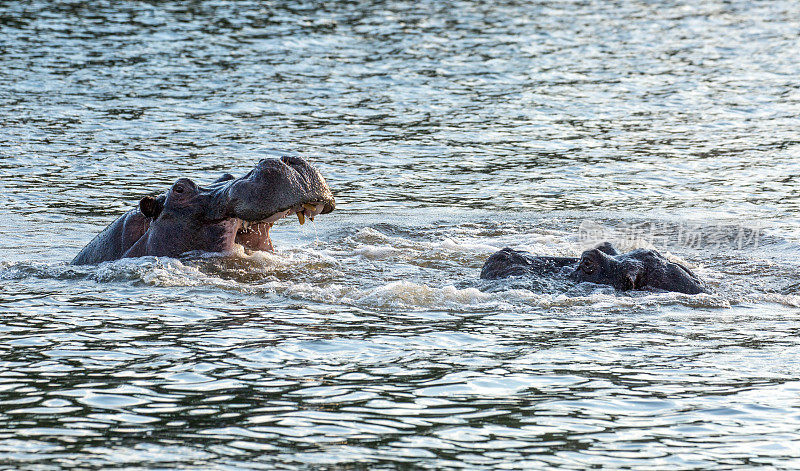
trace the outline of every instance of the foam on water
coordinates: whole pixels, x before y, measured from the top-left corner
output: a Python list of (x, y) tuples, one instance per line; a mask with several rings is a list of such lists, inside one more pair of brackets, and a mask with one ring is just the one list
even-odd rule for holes
[[(663, 252), (666, 257), (691, 267), (713, 288), (712, 293), (697, 295), (674, 293), (640, 292), (620, 293), (606, 286), (557, 282), (540, 292), (523, 279), (485, 281), (477, 279), (480, 268), (488, 256), (511, 240), (503, 235), (489, 239), (467, 234), (432, 235), (410, 231), (400, 226), (362, 227), (333, 240), (315, 241), (275, 252), (246, 252), (239, 247), (231, 254), (199, 254), (183, 259), (148, 257), (107, 262), (94, 267), (77, 267), (36, 263), (4, 263), (0, 278), (21, 279), (28, 276), (62, 279), (88, 279), (100, 283), (140, 283), (157, 288), (180, 287), (210, 287), (234, 292), (280, 296), (301, 301), (346, 305), (379, 310), (441, 310), (466, 313), (493, 310), (524, 312), (529, 309), (575, 308), (608, 310), (676, 305), (698, 308), (726, 308), (736, 304), (773, 303), (797, 307), (800, 299), (797, 293), (755, 292), (745, 276), (734, 278), (707, 265), (693, 264), (669, 251)], [(520, 243), (514, 246), (538, 254), (577, 256), (588, 245), (570, 236), (535, 232), (522, 236), (513, 234)], [(654, 248), (650, 243), (623, 241), (619, 249)]]
[[(800, 445), (800, 331), (800, 201), (796, 193), (800, 169), (797, 1), (793, 0), (703, 2), (634, 0), (533, 2), (384, 1), (268, 2), (259, 1), (57, 2), (0, 2), (0, 352), (0, 463), (21, 470), (92, 468), (295, 469), (321, 468), (418, 469), (797, 469)], [(262, 157), (306, 156), (323, 172), (336, 198), (337, 209), (309, 226), (281, 219), (272, 230), (277, 253), (196, 254), (176, 259), (146, 257), (78, 268), (65, 264), (95, 235), (144, 196), (163, 192), (182, 176), (204, 185), (224, 172), (242, 176)], [(616, 291), (607, 286), (521, 279), (487, 281), (477, 278), (487, 256), (505, 245), (543, 255), (573, 256), (606, 239), (622, 250), (651, 246), (697, 271), (714, 292), (700, 295)]]

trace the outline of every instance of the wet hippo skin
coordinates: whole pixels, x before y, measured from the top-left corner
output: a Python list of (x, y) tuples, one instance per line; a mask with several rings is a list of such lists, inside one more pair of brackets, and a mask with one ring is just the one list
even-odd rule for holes
[(485, 262), (480, 275), (481, 279), (498, 279), (510, 277), (563, 277), (578, 282), (588, 282), (609, 285), (621, 291), (649, 289), (695, 294), (702, 293), (707, 291), (702, 281), (688, 268), (678, 263), (669, 261), (655, 250), (639, 249), (620, 254), (610, 243), (606, 242), (582, 253), (581, 258), (536, 256), (526, 252), (505, 248), (495, 253)]
[(200, 187), (188, 178), (179, 178), (167, 192), (154, 197), (148, 196), (141, 199), (138, 206), (121, 216), (93, 239), (71, 262), (76, 265), (93, 264), (127, 257), (156, 256), (175, 257), (190, 251), (217, 252), (229, 252), (236, 243), (250, 250), (273, 250), (269, 231), (276, 220), (294, 213), (302, 225), (306, 218), (312, 219), (317, 215), (332, 212), (335, 206), (333, 195), (319, 171), (303, 159), (294, 157), (284, 157), (280, 159), (263, 159), (248, 173), (239, 179), (227, 173), (206, 187)]

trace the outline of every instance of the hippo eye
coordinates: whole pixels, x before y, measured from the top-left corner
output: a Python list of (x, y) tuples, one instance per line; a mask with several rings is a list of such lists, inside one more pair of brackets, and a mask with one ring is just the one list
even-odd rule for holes
[(596, 268), (595, 264), (591, 261), (585, 258), (581, 264), (581, 269), (584, 273), (589, 274), (591, 274), (595, 272)]
[(173, 187), (173, 191), (179, 194), (183, 193), (185, 190), (183, 186), (183, 185), (178, 184)]

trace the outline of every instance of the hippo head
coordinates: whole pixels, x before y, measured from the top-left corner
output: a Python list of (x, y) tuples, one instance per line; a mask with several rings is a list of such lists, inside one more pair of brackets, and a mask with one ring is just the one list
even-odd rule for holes
[[(616, 256), (616, 251), (610, 245), (606, 246), (600, 246), (584, 252), (581, 256), (578, 266), (569, 277), (576, 281), (610, 285), (619, 290), (629, 290), (643, 287), (643, 281), (644, 267), (641, 261), (630, 259), (619, 260)], [(609, 253), (608, 247), (613, 252)]]
[(135, 239), (122, 257), (155, 256), (175, 256), (192, 251), (215, 252), (229, 252), (237, 243), (250, 250), (273, 250), (269, 232), (274, 222), (281, 218), (294, 214), (302, 225), (306, 218), (313, 220), (315, 216), (333, 211), (335, 205), (333, 196), (321, 174), (301, 158), (284, 157), (279, 159), (262, 159), (251, 172), (239, 179), (227, 174), (204, 188), (187, 178), (178, 179), (166, 193), (156, 197), (144, 197), (139, 204), (139, 213), (144, 224), (125, 231), (123, 238)]
[(703, 293), (707, 291), (702, 281), (688, 268), (681, 264), (670, 261), (654, 250), (646, 249), (639, 249), (623, 254), (618, 253), (608, 242), (589, 250), (583, 252), (576, 269), (568, 276), (575, 281), (610, 285), (619, 290), (645, 289), (647, 288), (691, 294)]

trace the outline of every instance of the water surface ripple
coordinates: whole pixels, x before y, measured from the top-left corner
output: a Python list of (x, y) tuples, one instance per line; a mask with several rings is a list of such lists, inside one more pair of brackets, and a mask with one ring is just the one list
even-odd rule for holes
[[(0, 463), (14, 469), (332, 469), (617, 469), (795, 469), (800, 467), (800, 201), (799, 194), (800, 18), (794, 1), (663, 2), (527, 1), (137, 2), (32, 1), (0, 3), (0, 351)], [(337, 198), (337, 211), (303, 226), (281, 220), (272, 231), (278, 252), (176, 259), (147, 257), (79, 268), (66, 264), (97, 232), (144, 196), (160, 192), (181, 176), (208, 183), (224, 172), (242, 174), (263, 156), (308, 156), (324, 173)], [(623, 293), (592, 284), (478, 280), (481, 265), (492, 252), (507, 245), (543, 254), (573, 256), (604, 238), (625, 250), (649, 246), (692, 267), (712, 287), (709, 294)]]

